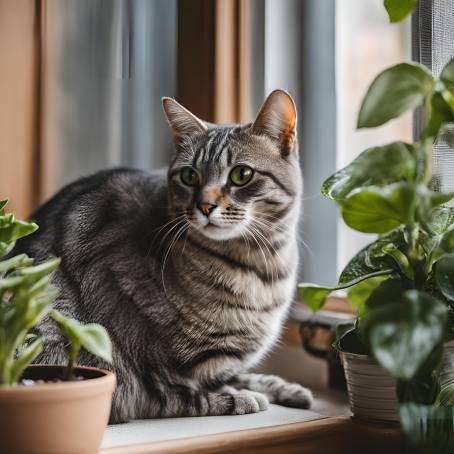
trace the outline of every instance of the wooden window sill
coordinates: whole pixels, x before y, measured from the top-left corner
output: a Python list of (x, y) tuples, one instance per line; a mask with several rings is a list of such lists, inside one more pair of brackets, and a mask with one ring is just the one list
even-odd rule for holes
[(324, 454), (332, 450), (338, 454), (376, 453), (385, 451), (389, 454), (400, 452), (401, 446), (400, 431), (394, 427), (370, 425), (354, 421), (350, 418), (345, 395), (341, 393), (316, 393), (317, 397), (312, 410), (298, 410), (271, 405), (269, 410), (253, 415), (216, 417), (160, 419), (134, 422), (108, 427), (100, 454), (166, 454), (231, 453), (239, 454), (270, 453), (285, 454), (289, 453)]
[(391, 426), (372, 425), (355, 421), (348, 417), (338, 417), (313, 421), (288, 424), (263, 428), (238, 431), (150, 443), (115, 447), (101, 450), (101, 454), (205, 454), (212, 453), (235, 454), (273, 453), (280, 454), (325, 454), (332, 451), (338, 454), (372, 454), (379, 453), (396, 454), (402, 452), (402, 437), (399, 429)]

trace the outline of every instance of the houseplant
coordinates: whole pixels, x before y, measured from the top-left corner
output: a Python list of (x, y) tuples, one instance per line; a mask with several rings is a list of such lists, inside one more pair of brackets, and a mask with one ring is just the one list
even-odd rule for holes
[[(350, 164), (327, 179), (322, 186), (322, 195), (339, 203), (344, 223), (357, 231), (380, 235), (377, 239), (363, 249), (350, 261), (342, 272), (337, 286), (329, 288), (310, 284), (299, 284), (299, 295), (314, 310), (320, 310), (331, 290), (348, 289), (348, 297), (359, 313), (355, 322), (339, 327), (335, 347), (351, 358), (366, 358), (369, 364), (378, 363), (395, 381), (398, 409), (401, 426), (417, 449), (430, 452), (451, 452), (454, 448), (454, 383), (452, 347), (450, 343), (454, 338), (454, 209), (446, 205), (454, 197), (454, 193), (436, 192), (437, 183), (432, 174), (432, 148), (435, 141), (445, 141), (452, 146), (454, 142), (454, 59), (443, 68), (439, 78), (435, 79), (425, 67), (415, 63), (402, 63), (389, 68), (378, 75), (369, 88), (363, 100), (358, 119), (358, 128), (379, 126), (409, 110), (423, 109), (425, 125), (415, 143), (396, 142), (367, 149)], [(391, 20), (401, 20), (415, 5), (415, 1), (387, 1)], [(383, 400), (383, 395), (376, 389), (377, 395)], [(351, 363), (346, 372), (351, 372)]]
[[(111, 356), (111, 346), (109, 338), (104, 328), (96, 324), (83, 325), (61, 314), (51, 307), (57, 292), (50, 282), (52, 272), (58, 267), (60, 259), (53, 259), (38, 265), (33, 265), (33, 260), (24, 254), (0, 260), (0, 443), (2, 452), (41, 452), (52, 453), (81, 452), (94, 453), (98, 450), (109, 415), (111, 398), (115, 385), (115, 378), (112, 373), (98, 369), (74, 367), (80, 347), (110, 362)], [(29, 365), (44, 348), (45, 340), (32, 333), (33, 327), (46, 316), (52, 317), (69, 343), (69, 360), (66, 366)], [(37, 224), (16, 220), (14, 215), (5, 213), (6, 201), (0, 201), (0, 257), (11, 251), (16, 240), (37, 230)]]

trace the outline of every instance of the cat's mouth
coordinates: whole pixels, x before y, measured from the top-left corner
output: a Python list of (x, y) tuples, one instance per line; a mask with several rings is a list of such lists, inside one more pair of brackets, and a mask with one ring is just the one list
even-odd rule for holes
[(213, 228), (218, 229), (222, 228), (222, 227), (216, 224), (211, 221), (207, 221), (209, 222), (202, 228)]

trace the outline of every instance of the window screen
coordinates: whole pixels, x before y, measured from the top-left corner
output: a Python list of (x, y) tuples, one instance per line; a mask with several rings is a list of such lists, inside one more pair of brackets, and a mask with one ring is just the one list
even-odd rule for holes
[[(454, 57), (454, 8), (452, 0), (420, 0), (412, 21), (412, 41), (413, 59), (428, 67), (437, 77), (446, 63)], [(435, 189), (454, 190), (454, 149), (441, 141), (434, 146), (434, 164)], [(415, 120), (415, 133), (419, 132), (422, 124), (420, 114), (417, 114)]]

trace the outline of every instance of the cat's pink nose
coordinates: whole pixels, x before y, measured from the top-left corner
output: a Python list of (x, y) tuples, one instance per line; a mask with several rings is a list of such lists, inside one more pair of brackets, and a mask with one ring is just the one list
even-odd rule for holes
[(208, 217), (209, 215), (217, 206), (216, 204), (206, 203), (202, 203), (197, 205), (198, 209), (202, 212), (202, 214)]

